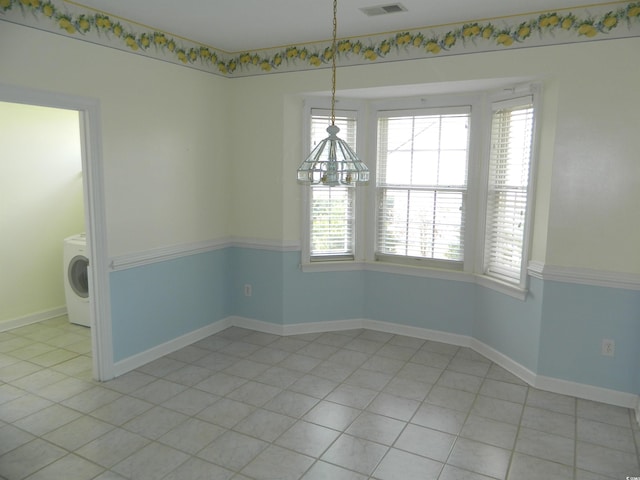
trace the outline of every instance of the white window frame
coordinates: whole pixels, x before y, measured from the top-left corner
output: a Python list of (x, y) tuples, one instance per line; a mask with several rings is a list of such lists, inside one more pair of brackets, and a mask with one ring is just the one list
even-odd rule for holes
[(371, 150), (377, 157), (378, 118), (386, 112), (401, 112), (413, 115), (419, 115), (436, 109), (445, 111), (448, 109), (457, 110), (461, 107), (470, 109), (469, 153), (468, 157), (467, 174), (466, 208), (464, 219), (463, 258), (462, 262), (448, 262), (444, 260), (418, 259), (411, 257), (392, 257), (377, 254), (377, 221), (378, 211), (377, 176), (373, 176), (370, 188), (372, 192), (368, 201), (370, 215), (368, 223), (373, 227), (368, 232), (372, 240), (368, 258), (377, 262), (423, 268), (473, 273), (476, 254), (476, 213), (473, 209), (478, 193), (478, 183), (476, 179), (480, 173), (482, 142), (482, 129), (471, 127), (482, 124), (483, 112), (483, 98), (481, 94), (462, 94), (458, 95), (436, 95), (427, 97), (398, 99), (373, 102), (371, 108), (371, 121), (373, 136)]
[[(526, 298), (528, 287), (528, 264), (530, 260), (533, 228), (538, 157), (539, 131), (538, 127), (541, 116), (541, 84), (532, 83), (510, 89), (490, 96), (487, 103), (487, 118), (485, 124), (487, 144), (485, 148), (485, 156), (483, 164), (482, 193), (482, 203), (484, 210), (479, 217), (479, 232), (478, 237), (482, 240), (479, 245), (478, 261), (476, 268), (480, 284), (520, 299)], [(533, 108), (533, 127), (531, 145), (529, 171), (529, 178), (527, 190), (527, 204), (524, 221), (523, 242), (520, 274), (517, 284), (498, 275), (494, 275), (486, 271), (486, 239), (487, 235), (488, 187), (491, 149), (491, 134), (493, 111), (493, 104), (510, 103), (514, 104), (526, 97), (530, 97)]]
[[(311, 200), (312, 186), (306, 184), (301, 186), (302, 206), (302, 215), (301, 224), (302, 228), (301, 263), (303, 271), (342, 270), (350, 270), (365, 261), (364, 232), (364, 225), (365, 193), (362, 186), (349, 187), (354, 189), (354, 216), (352, 237), (354, 253), (353, 258), (341, 258), (340, 256), (312, 257), (311, 252)], [(347, 112), (355, 115), (357, 125), (356, 152), (360, 157), (365, 150), (366, 141), (365, 108), (364, 103), (359, 101), (336, 99), (335, 116), (340, 116), (341, 112)], [(302, 124), (303, 140), (302, 144), (305, 157), (311, 150), (311, 122), (313, 110), (325, 110), (330, 112), (331, 106), (331, 99), (322, 97), (312, 97), (304, 100)], [(365, 164), (369, 166), (371, 162), (364, 159)]]

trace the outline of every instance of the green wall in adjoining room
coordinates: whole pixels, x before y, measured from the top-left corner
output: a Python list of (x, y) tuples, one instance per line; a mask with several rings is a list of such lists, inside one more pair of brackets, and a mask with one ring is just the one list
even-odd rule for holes
[(11, 103), (0, 102), (0, 232), (0, 330), (4, 321), (17, 320), (37, 314), (45, 315), (58, 313), (65, 304), (63, 264), (63, 239), (85, 231), (79, 113), (75, 111)]

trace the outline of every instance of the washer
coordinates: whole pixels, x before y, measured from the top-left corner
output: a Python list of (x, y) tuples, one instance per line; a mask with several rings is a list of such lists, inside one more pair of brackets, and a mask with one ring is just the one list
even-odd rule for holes
[(64, 239), (63, 258), (65, 294), (69, 323), (90, 327), (90, 321), (89, 292), (88, 283), (88, 268), (89, 262), (87, 254), (86, 241), (86, 234), (79, 234)]

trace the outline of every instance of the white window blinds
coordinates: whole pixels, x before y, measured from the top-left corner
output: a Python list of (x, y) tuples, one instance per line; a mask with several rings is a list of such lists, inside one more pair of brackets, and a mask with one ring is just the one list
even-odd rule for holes
[[(354, 188), (340, 186), (332, 187), (314, 184), (311, 188), (311, 213), (310, 255), (312, 261), (354, 259), (354, 249), (355, 197)], [(356, 151), (356, 112), (347, 112), (341, 111), (336, 113), (335, 123), (340, 129), (339, 136)], [(311, 149), (328, 136), (326, 129), (330, 124), (330, 112), (325, 110), (313, 109), (311, 119)]]
[(454, 107), (443, 109), (432, 109), (415, 114), (398, 112), (381, 112), (378, 121), (378, 157), (376, 254), (383, 260), (385, 256), (404, 257), (459, 262), (463, 262), (465, 202), (467, 187), (467, 168), (468, 160), (470, 107)]
[(503, 102), (499, 102), (493, 105), (487, 205), (487, 213), (485, 247), (485, 273), (511, 283), (521, 284), (523, 280), (524, 263), (525, 228), (527, 223), (528, 193), (533, 136), (534, 112), (531, 96)]

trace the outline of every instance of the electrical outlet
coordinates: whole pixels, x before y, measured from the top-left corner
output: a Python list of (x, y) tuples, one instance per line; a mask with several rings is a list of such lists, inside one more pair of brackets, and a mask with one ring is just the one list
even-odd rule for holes
[(608, 339), (603, 339), (602, 342), (602, 350), (601, 352), (603, 356), (614, 356), (615, 352), (615, 344), (614, 340)]
[(244, 287), (244, 295), (247, 297), (251, 297), (252, 295), (252, 285), (250, 284), (245, 284)]

